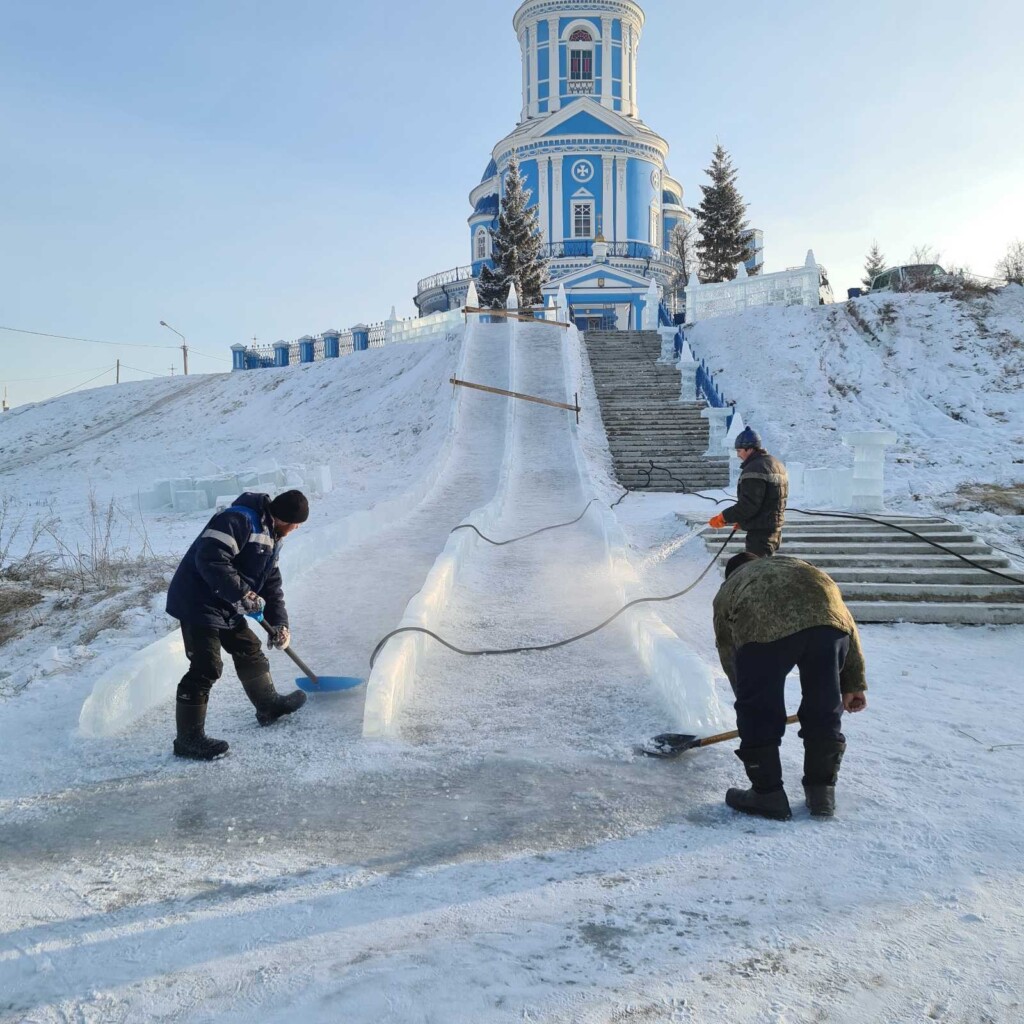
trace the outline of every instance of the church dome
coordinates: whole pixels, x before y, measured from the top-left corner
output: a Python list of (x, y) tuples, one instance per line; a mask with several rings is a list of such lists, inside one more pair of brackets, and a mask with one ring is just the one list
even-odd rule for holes
[(481, 184), (496, 176), (497, 172), (497, 165), (494, 159), (491, 159), (486, 168), (481, 180)]

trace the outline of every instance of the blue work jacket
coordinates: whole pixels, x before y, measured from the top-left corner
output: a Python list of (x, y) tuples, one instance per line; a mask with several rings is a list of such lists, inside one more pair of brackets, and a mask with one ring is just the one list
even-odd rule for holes
[(214, 515), (183, 557), (169, 587), (165, 611), (181, 622), (225, 629), (235, 626), (244, 614), (239, 601), (252, 590), (266, 600), (265, 621), (272, 626), (287, 626), (288, 622), (278, 561), (281, 544), (274, 536), (269, 495), (246, 491), (228, 508)]

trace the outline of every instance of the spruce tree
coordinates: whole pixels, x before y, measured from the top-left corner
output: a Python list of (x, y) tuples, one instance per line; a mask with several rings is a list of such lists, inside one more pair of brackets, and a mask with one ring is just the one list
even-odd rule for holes
[(700, 278), (704, 283), (727, 281), (735, 279), (738, 264), (747, 262), (753, 255), (746, 233), (749, 229), (745, 217), (746, 205), (735, 185), (737, 173), (726, 150), (718, 143), (714, 152), (711, 166), (705, 170), (711, 179), (711, 185), (701, 185), (703, 199), (695, 212), (700, 226), (700, 238), (696, 244)]
[(537, 210), (529, 205), (531, 193), (524, 185), (515, 156), (509, 162), (496, 230), (491, 229), (493, 270), (486, 265), (482, 268), (478, 285), (478, 293), (482, 306), (500, 308), (504, 306), (510, 284), (514, 282), (521, 306), (543, 304), (542, 286), (547, 280), (548, 261), (543, 251), (543, 241), (539, 230)]
[(886, 263), (884, 255), (880, 251), (877, 241), (874, 241), (865, 262), (865, 275), (862, 279), (863, 286), (869, 289), (875, 277), (883, 272), (886, 268)]

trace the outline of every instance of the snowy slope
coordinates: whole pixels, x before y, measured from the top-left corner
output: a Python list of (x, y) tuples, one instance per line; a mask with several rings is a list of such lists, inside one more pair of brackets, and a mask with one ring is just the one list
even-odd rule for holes
[[(850, 721), (836, 821), (813, 823), (799, 804), (800, 742), (789, 732), (782, 753), (796, 819), (788, 824), (739, 819), (721, 804), (725, 787), (741, 780), (730, 743), (666, 764), (632, 758), (629, 744), (656, 725), (657, 696), (630, 660), (616, 628), (544, 657), (463, 660), (433, 648), (407, 719), (410, 743), (361, 741), (363, 691), (317, 701), (272, 729), (259, 729), (230, 667), (212, 695), (209, 732), (232, 742), (230, 757), (208, 766), (170, 757), (171, 707), (157, 707), (118, 738), (87, 739), (77, 730), (78, 712), (97, 675), (168, 628), (158, 594), (103, 618), (106, 629), (69, 641), (58, 608), (46, 606), (37, 625), (0, 649), (0, 1022), (279, 1021), (368, 1024), (639, 1024), (645, 1022), (1008, 1024), (1022, 1015), (1024, 871), (1016, 813), (1024, 794), (1024, 717), (1018, 689), (1022, 628), (865, 627), (871, 708)], [(447, 436), (457, 341), (364, 353), (336, 364), (193, 380), (101, 390), (26, 410), (0, 423), (0, 485), (27, 510), (52, 499), (81, 511), (91, 478), (102, 495), (126, 498), (156, 477), (193, 469), (196, 458), (330, 462), (342, 487), (317, 506), (302, 539), (327, 534), (333, 520), (415, 491), (431, 471)], [(316, 572), (285, 580), (298, 648), (312, 665), (359, 673), (377, 639), (400, 619), (453, 529), (493, 495), (500, 467), (484, 437), (467, 479), (432, 491), (402, 518), (327, 556)], [(592, 571), (592, 522), (477, 561), (444, 625), (479, 643), (565, 636), (606, 613), (607, 583)], [(674, 506), (700, 499), (632, 494), (615, 511), (637, 551), (636, 591), (663, 595), (690, 583), (708, 562), (700, 542), (680, 546)], [(512, 463), (499, 524), (503, 537), (569, 518), (581, 499), (557, 460)], [(817, 426), (801, 436), (810, 453), (829, 418), (803, 377), (813, 374), (828, 311), (786, 311), (777, 333), (805, 339), (789, 353), (794, 408)], [(715, 574), (658, 613), (703, 656), (724, 707), (729, 699), (709, 628)], [(611, 505), (607, 454), (583, 357), (581, 448)], [(155, 548), (179, 552), (205, 517), (146, 517)], [(895, 374), (874, 412), (895, 422), (913, 387)], [(954, 471), (987, 473), (1001, 462), (972, 441)], [(542, 390), (545, 351), (515, 371), (521, 385)], [(787, 417), (766, 401), (760, 426), (771, 448)], [(532, 406), (515, 430), (542, 430), (548, 411)], [(270, 655), (280, 684), (295, 671), (281, 654)], [(741, 372), (726, 393), (746, 403)], [(73, 614), (89, 619), (105, 609), (79, 605)], [(865, 343), (841, 330), (848, 352)]]
[(989, 297), (964, 301), (947, 294), (876, 294), (834, 306), (759, 309), (696, 324), (688, 334), (695, 356), (706, 361), (729, 400), (734, 400), (747, 423), (758, 429), (771, 452), (809, 466), (848, 465), (852, 454), (840, 444), (840, 434), (851, 430), (884, 429), (896, 431), (900, 443), (887, 451), (886, 482), (889, 499), (900, 509), (944, 508), (948, 497), (963, 481), (1007, 485), (1024, 481), (1024, 288), (1012, 285)]
[[(52, 508), (70, 530), (87, 527), (88, 493), (93, 490), (101, 507), (113, 499), (138, 529), (137, 492), (169, 477), (209, 475), (294, 463), (329, 463), (336, 491), (313, 516), (367, 507), (404, 490), (430, 467), (447, 431), (451, 376), (459, 339), (457, 335), (427, 344), (398, 345), (304, 366), (174, 378), (103, 387), (20, 408), (0, 418), (0, 489), (31, 520)], [(176, 550), (208, 513), (145, 515), (147, 534), (157, 550)]]

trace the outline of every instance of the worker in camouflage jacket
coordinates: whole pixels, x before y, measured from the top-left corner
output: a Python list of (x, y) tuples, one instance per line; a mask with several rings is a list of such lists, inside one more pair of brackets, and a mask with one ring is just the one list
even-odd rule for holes
[(745, 551), (762, 556), (772, 555), (779, 549), (788, 493), (788, 477), (784, 464), (766, 452), (758, 434), (748, 426), (737, 435), (734, 444), (742, 465), (737, 488), (737, 501), (709, 521), (710, 527), (719, 528), (735, 524), (746, 533)]
[(798, 714), (804, 746), (804, 788), (808, 807), (813, 816), (828, 817), (834, 815), (836, 779), (847, 744), (840, 725), (843, 711), (858, 712), (867, 707), (865, 665), (856, 623), (831, 577), (803, 560), (784, 556), (763, 559), (746, 551), (728, 560), (725, 580), (714, 600), (714, 632), (721, 663), (733, 687), (740, 744), (738, 752), (752, 786), (750, 790), (728, 789), (725, 803), (741, 812), (785, 820), (792, 816), (783, 783), (779, 749), (786, 725), (784, 691), (786, 676), (795, 667), (799, 668), (802, 698)]
[(226, 509), (215, 514), (185, 554), (174, 575), (167, 596), (166, 612), (179, 620), (189, 668), (178, 685), (176, 704), (177, 735), (173, 747), (176, 756), (198, 760), (212, 760), (228, 752), (228, 742), (205, 736), (206, 713), (210, 690), (223, 671), (221, 649), (231, 655), (239, 681), (255, 708), (258, 724), (267, 725), (301, 708), (307, 698), (300, 689), (286, 695), (277, 694), (260, 641), (247, 624), (246, 615), (265, 623), (269, 647), (286, 650), (290, 643), (289, 623), (278, 562), (282, 540), (309, 517), (308, 501), (301, 491), (289, 490), (272, 499), (264, 493), (244, 492)]

